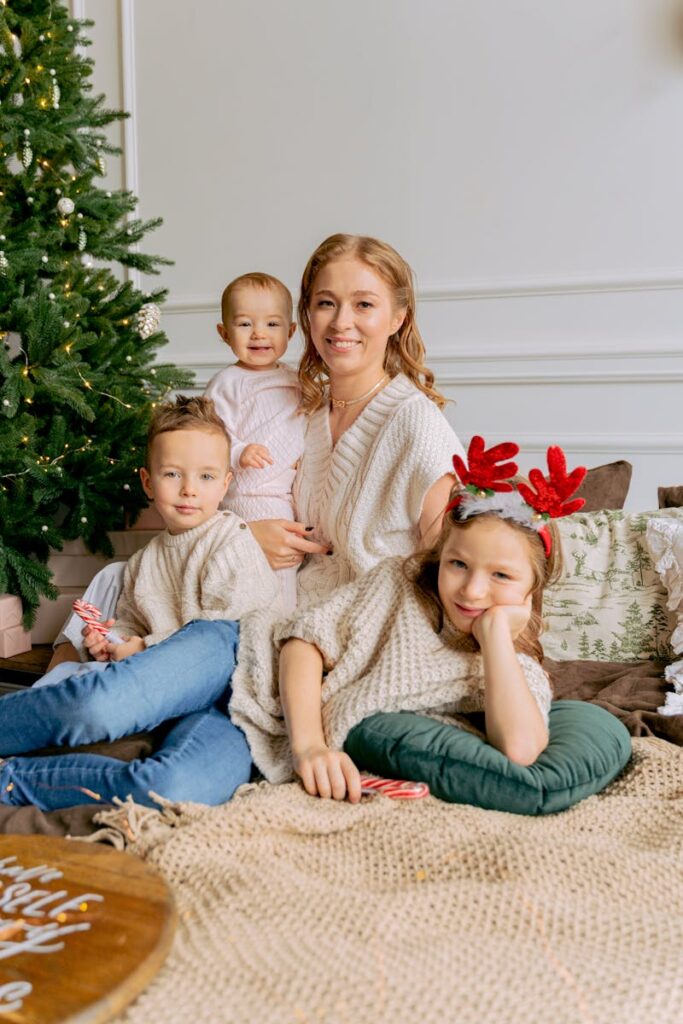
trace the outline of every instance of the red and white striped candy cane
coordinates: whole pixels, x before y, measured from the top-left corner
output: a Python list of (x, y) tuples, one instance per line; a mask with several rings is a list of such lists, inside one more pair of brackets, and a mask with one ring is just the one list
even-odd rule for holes
[(426, 783), (382, 778), (368, 775), (361, 775), (361, 793), (379, 793), (393, 799), (417, 799), (429, 795), (429, 788)]
[(101, 612), (97, 607), (87, 602), (78, 599), (73, 602), (73, 609), (85, 623), (97, 632), (103, 635), (107, 635), (109, 628), (100, 622)]

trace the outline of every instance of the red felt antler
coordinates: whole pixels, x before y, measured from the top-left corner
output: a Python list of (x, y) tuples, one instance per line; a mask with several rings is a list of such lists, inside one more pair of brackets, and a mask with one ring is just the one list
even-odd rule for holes
[(519, 446), (512, 442), (504, 442), (485, 450), (485, 442), (481, 436), (473, 436), (468, 449), (468, 465), (457, 455), (453, 455), (453, 466), (462, 484), (499, 492), (510, 492), (514, 487), (506, 481), (518, 472), (517, 463), (507, 462), (500, 464), (501, 460), (513, 458), (519, 451)]
[(530, 484), (535, 488), (521, 482), (516, 486), (525, 502), (539, 513), (546, 514), (552, 518), (563, 517), (579, 510), (586, 503), (584, 498), (567, 499), (579, 488), (585, 477), (587, 471), (585, 467), (576, 467), (571, 473), (567, 474), (565, 454), (559, 446), (552, 446), (547, 449), (548, 477), (544, 477), (540, 469), (532, 469), (529, 474)]

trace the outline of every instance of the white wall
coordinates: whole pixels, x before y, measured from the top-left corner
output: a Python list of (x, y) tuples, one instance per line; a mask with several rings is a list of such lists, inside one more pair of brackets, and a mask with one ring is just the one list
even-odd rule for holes
[(214, 332), (219, 292), (230, 278), (249, 269), (268, 269), (296, 289), (303, 264), (317, 242), (336, 229), (374, 234), (394, 244), (416, 270), (420, 294), (420, 322), (438, 382), (454, 403), (447, 412), (462, 437), (516, 438), (535, 462), (547, 442), (558, 441), (589, 465), (624, 457), (635, 463), (629, 508), (655, 507), (657, 485), (683, 483), (683, 262), (681, 258), (683, 140), (683, 0), (372, 0), (200, 0), (71, 0), (74, 11), (94, 18), (95, 85), (135, 114), (125, 133), (125, 166), (110, 169), (139, 194), (141, 216), (166, 219), (145, 247), (177, 261), (162, 276), (171, 293), (163, 321), (172, 342), (162, 357), (195, 368), (202, 385), (226, 356)]

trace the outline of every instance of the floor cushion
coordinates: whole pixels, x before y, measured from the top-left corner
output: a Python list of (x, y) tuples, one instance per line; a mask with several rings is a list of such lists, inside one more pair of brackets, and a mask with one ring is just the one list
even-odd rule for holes
[(579, 701), (557, 701), (551, 707), (549, 720), (550, 744), (533, 765), (525, 767), (514, 763), (481, 738), (460, 728), (409, 712), (375, 714), (354, 727), (347, 737), (345, 749), (360, 769), (386, 776), (427, 782), (433, 796), (448, 802), (472, 804), (483, 808), (530, 815), (539, 815), (557, 812), (604, 788), (624, 767), (631, 755), (631, 742), (627, 729), (617, 718), (602, 708)]

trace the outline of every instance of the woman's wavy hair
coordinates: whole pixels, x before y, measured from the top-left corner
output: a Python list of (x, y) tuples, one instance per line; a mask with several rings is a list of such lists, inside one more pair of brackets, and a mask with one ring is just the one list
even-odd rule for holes
[(416, 323), (416, 300), (412, 269), (389, 244), (371, 237), (338, 233), (329, 237), (319, 245), (309, 260), (303, 272), (298, 307), (298, 318), (305, 345), (298, 372), (302, 396), (301, 410), (309, 415), (323, 405), (329, 377), (326, 365), (312, 343), (309, 313), (315, 279), (320, 270), (330, 262), (345, 257), (357, 258), (377, 273), (387, 284), (392, 291), (395, 309), (405, 310), (405, 318), (399, 330), (389, 338), (384, 363), (385, 370), (392, 378), (403, 372), (420, 391), (442, 408), (447, 401), (434, 387), (434, 375), (424, 364), (425, 348)]
[[(560, 539), (556, 526), (551, 520), (546, 525), (552, 540), (551, 554), (546, 557), (542, 542), (536, 531), (509, 519), (504, 519), (493, 512), (487, 512), (462, 520), (457, 519), (457, 508), (448, 511), (445, 515), (439, 536), (432, 546), (407, 558), (404, 563), (404, 575), (414, 586), (416, 595), (437, 634), (443, 629), (445, 613), (438, 592), (438, 576), (442, 552), (453, 530), (469, 530), (480, 520), (495, 518), (524, 536), (528, 544), (530, 564), (533, 572), (532, 599), (532, 610), (528, 624), (515, 641), (515, 649), (532, 657), (541, 662), (544, 655), (540, 639), (543, 628), (542, 612), (543, 592), (546, 586), (556, 581), (562, 570)], [(456, 483), (451, 492), (450, 501), (462, 490), (461, 485)]]

